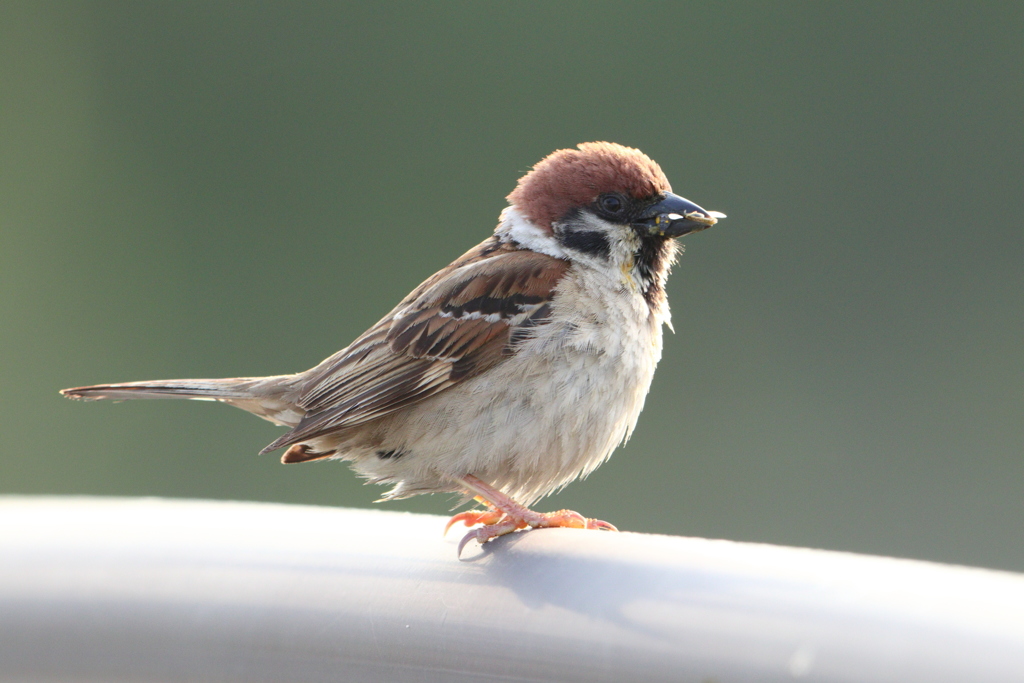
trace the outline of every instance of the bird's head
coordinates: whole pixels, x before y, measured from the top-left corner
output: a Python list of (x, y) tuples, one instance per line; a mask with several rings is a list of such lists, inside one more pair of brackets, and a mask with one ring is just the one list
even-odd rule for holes
[(509, 203), (498, 230), (524, 246), (542, 252), (599, 267), (612, 265), (634, 269), (642, 282), (661, 285), (677, 249), (674, 239), (713, 226), (724, 214), (707, 210), (671, 192), (671, 186), (659, 165), (639, 150), (608, 142), (581, 143), (578, 148), (554, 151), (520, 179), (516, 188), (508, 197)]

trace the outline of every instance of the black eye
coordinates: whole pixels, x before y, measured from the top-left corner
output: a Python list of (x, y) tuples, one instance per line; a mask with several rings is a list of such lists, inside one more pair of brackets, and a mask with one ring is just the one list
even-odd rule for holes
[(603, 194), (598, 199), (598, 203), (602, 210), (613, 215), (621, 213), (623, 211), (625, 204), (621, 196), (614, 194)]

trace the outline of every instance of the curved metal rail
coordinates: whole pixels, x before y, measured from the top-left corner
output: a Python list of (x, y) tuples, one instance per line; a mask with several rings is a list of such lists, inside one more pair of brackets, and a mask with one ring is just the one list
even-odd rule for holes
[(127, 499), (0, 497), (0, 680), (35, 681), (505, 681), (876, 681), (1024, 681), (1024, 575), (852, 554), (688, 538), (551, 529), (516, 534), (454, 556), (459, 533), (442, 540), (443, 518), (390, 512), (245, 503)]

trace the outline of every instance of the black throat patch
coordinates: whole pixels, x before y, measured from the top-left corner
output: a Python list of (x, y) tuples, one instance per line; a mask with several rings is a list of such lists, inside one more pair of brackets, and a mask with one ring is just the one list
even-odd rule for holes
[(649, 306), (654, 307), (664, 302), (665, 294), (663, 283), (671, 266), (676, 250), (673, 239), (657, 235), (640, 234), (640, 245), (634, 256), (634, 267), (643, 284), (641, 291)]

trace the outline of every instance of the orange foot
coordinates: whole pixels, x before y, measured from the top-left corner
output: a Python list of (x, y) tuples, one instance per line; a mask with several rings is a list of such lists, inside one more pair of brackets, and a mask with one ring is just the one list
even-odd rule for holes
[(473, 539), (482, 544), (490, 540), (523, 528), (542, 528), (559, 527), (616, 531), (616, 527), (608, 522), (584, 517), (577, 512), (566, 510), (548, 513), (538, 513), (519, 504), (504, 494), (471, 475), (467, 475), (459, 481), (476, 496), (477, 500), (488, 505), (488, 510), (478, 510), (459, 513), (451, 518), (445, 528), (446, 533), (454, 524), (461, 522), (468, 526), (479, 524), (483, 526), (470, 532), (460, 541), (457, 552), (459, 556), (466, 545)]

